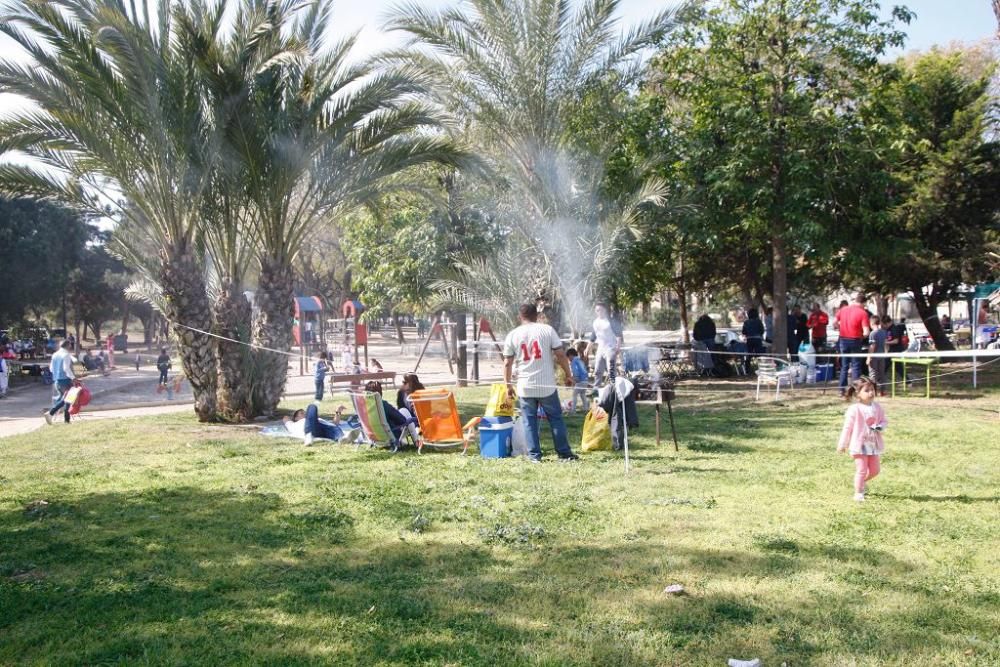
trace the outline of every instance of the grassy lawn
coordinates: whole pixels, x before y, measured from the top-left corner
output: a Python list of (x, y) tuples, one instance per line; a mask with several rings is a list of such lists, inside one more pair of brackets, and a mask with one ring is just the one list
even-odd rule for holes
[[(752, 395), (697, 384), (682, 390), (677, 413), (681, 452), (654, 444), (652, 410), (643, 408), (641, 428), (632, 434), (634, 471), (626, 478), (619, 455), (595, 453), (576, 464), (556, 464), (546, 437), (546, 464), (445, 453), (398, 454), (259, 437), (252, 429), (198, 425), (188, 414), (110, 422), (94, 420), (0, 441), (0, 664), (127, 664), (724, 665), (726, 657), (760, 657), (767, 665), (1000, 665), (1000, 391), (953, 389), (942, 398), (884, 400), (890, 423), (884, 469), (863, 506), (852, 502), (852, 461), (833, 452), (845, 406), (830, 395), (802, 392), (781, 403), (753, 404)], [(473, 388), (460, 394), (463, 418), (479, 413), (486, 390)], [(570, 418), (571, 440), (578, 443), (581, 417)], [(665, 586), (683, 584), (686, 595), (667, 596)], [(998, 388), (1000, 373), (985, 379)]]

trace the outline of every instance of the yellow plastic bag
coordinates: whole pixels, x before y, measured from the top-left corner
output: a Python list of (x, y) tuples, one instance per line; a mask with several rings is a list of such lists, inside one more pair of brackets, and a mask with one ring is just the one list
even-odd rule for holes
[(586, 413), (583, 428), (581, 448), (583, 452), (589, 452), (612, 449), (612, 441), (608, 414), (599, 408), (590, 410)]
[(514, 407), (513, 400), (508, 396), (506, 384), (494, 383), (491, 387), (491, 391), (485, 412), (485, 416), (490, 417), (497, 417), (502, 416), (509, 417), (513, 417), (514, 413)]

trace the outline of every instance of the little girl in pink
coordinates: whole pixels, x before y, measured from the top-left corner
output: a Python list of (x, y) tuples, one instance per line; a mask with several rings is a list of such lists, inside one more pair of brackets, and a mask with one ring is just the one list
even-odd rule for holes
[(884, 450), (882, 431), (887, 427), (887, 420), (883, 409), (875, 400), (878, 391), (876, 383), (868, 377), (862, 377), (855, 381), (846, 393), (846, 400), (857, 397), (857, 402), (852, 404), (847, 410), (842, 431), (837, 448), (838, 452), (848, 451), (855, 460), (856, 468), (854, 483), (856, 501), (865, 501), (866, 483), (880, 473), (880, 457)]

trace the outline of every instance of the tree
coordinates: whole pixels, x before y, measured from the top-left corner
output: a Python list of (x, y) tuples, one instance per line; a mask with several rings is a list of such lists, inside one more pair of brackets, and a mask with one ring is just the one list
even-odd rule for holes
[[(553, 283), (535, 285), (533, 300), (553, 305), (582, 303), (604, 286), (606, 272), (627, 234), (633, 203), (656, 201), (655, 188), (638, 189), (611, 206), (600, 206), (597, 189), (602, 171), (601, 156), (575, 154), (568, 124), (583, 91), (593, 80), (612, 76), (624, 87), (636, 72), (636, 53), (654, 44), (672, 25), (673, 10), (663, 11), (619, 39), (614, 33), (618, 0), (586, 0), (574, 12), (565, 0), (474, 0), (436, 14), (413, 3), (406, 4), (391, 18), (388, 28), (406, 32), (413, 40), (408, 48), (392, 57), (419, 68), (432, 84), (437, 101), (455, 112), (465, 140), (476, 148), (491, 170), (498, 218), (521, 238), (507, 254), (556, 268), (536, 275)], [(452, 293), (459, 297), (457, 281), (475, 277), (477, 271), (462, 271), (452, 277)], [(469, 296), (483, 292), (487, 284), (466, 286)], [(557, 308), (548, 315), (558, 327), (562, 309)]]
[[(34, 60), (31, 66), (0, 63), (0, 91), (24, 95), (40, 108), (0, 121), (0, 153), (21, 150), (42, 166), (2, 165), (0, 177), (8, 191), (56, 198), (92, 212), (112, 200), (120, 217), (115, 249), (145, 278), (131, 293), (147, 295), (163, 309), (175, 330), (200, 419), (241, 419), (274, 410), (284, 389), (291, 336), (292, 265), (304, 241), (318, 226), (372, 199), (397, 173), (435, 159), (457, 165), (463, 156), (437, 131), (437, 112), (413, 97), (423, 89), (409, 72), (348, 63), (353, 36), (326, 48), (331, 4), (323, 0), (305, 5), (286, 0), (242, 0), (227, 24), (227, 5), (177, 1), (156, 10), (107, 0), (20, 0), (0, 25)], [(241, 293), (248, 265), (254, 263), (258, 286), (254, 322)], [(250, 356), (246, 343), (256, 343), (261, 351)]]
[(1000, 175), (1000, 144), (995, 140), (997, 127), (989, 90), (993, 67), (969, 67), (981, 53), (933, 51), (898, 63), (899, 75), (880, 99), (883, 123), (890, 129), (891, 142), (887, 141), (884, 168), (891, 178), (891, 196), (887, 202), (886, 223), (878, 229), (878, 244), (862, 246), (852, 267), (856, 276), (863, 267), (875, 266), (882, 287), (889, 292), (909, 290), (920, 315), (938, 349), (953, 349), (937, 317), (937, 304), (953, 296), (963, 283), (972, 283), (992, 277), (988, 252), (1000, 249), (1000, 204), (996, 196)]
[(853, 204), (843, 199), (851, 190), (850, 184), (866, 177), (841, 156), (858, 149), (855, 104), (869, 94), (871, 86), (884, 72), (877, 59), (890, 47), (901, 45), (905, 35), (894, 28), (896, 22), (909, 22), (910, 12), (897, 6), (890, 21), (879, 21), (879, 4), (874, 0), (725, 0), (712, 10), (692, 9), (684, 28), (673, 33), (656, 61), (656, 84), (667, 98), (679, 102), (668, 107), (680, 116), (683, 161), (673, 166), (699, 210), (699, 231), (690, 231), (708, 240), (721, 231), (737, 229), (744, 245), (769, 251), (770, 291), (775, 304), (774, 349), (783, 350), (786, 343), (785, 314), (790, 272), (794, 262), (808, 261), (825, 229), (840, 223)]
[(78, 264), (86, 243), (90, 236), (90, 230), (84, 218), (74, 211), (54, 204), (27, 199), (8, 199), (0, 197), (0, 286), (0, 322), (7, 324), (21, 320), (29, 308), (37, 312), (59, 307), (70, 273)]
[[(202, 264), (196, 245), (201, 208), (215, 155), (216, 135), (202, 102), (188, 57), (177, 47), (169, 6), (153, 12), (144, 4), (140, 13), (112, 0), (21, 0), (5, 11), (0, 27), (33, 61), (25, 65), (9, 61), (0, 62), (0, 91), (24, 96), (36, 106), (0, 120), (0, 154), (18, 150), (34, 159), (34, 164), (4, 164), (0, 169), (0, 182), (7, 192), (56, 199), (93, 214), (106, 214), (105, 205), (127, 202), (116, 211), (138, 239), (143, 239), (156, 251), (150, 256), (118, 244), (132, 265), (144, 270), (161, 287), (168, 316), (180, 341), (184, 369), (195, 393), (195, 410), (202, 420), (215, 418), (216, 361), (214, 340), (205, 333), (213, 326)], [(149, 16), (159, 16), (156, 25), (147, 22)]]
[(440, 272), (446, 261), (444, 238), (432, 219), (432, 212), (428, 207), (394, 198), (372, 212), (356, 214), (345, 227), (349, 259), (355, 268), (356, 284), (361, 301), (365, 304), (367, 313), (388, 314), (425, 310), (434, 296), (428, 277)]

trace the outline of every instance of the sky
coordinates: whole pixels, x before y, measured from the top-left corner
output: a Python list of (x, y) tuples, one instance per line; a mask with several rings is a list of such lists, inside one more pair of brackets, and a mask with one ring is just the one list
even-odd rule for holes
[[(989, 0), (883, 0), (881, 4), (886, 12), (894, 5), (904, 5), (918, 14), (907, 31), (911, 38), (905, 50), (925, 50), (936, 44), (946, 45), (953, 41), (975, 42), (996, 35), (997, 25)], [(392, 45), (396, 43), (379, 30), (386, 14), (392, 7), (398, 4), (398, 0), (334, 1), (334, 19), (350, 31), (364, 27), (360, 37), (361, 47), (366, 51), (374, 51), (383, 45)], [(627, 26), (646, 19), (667, 6), (677, 4), (668, 0), (620, 0), (620, 13), (623, 25)], [(444, 8), (454, 4), (454, 0), (409, 0), (430, 8)]]
[[(955, 41), (975, 42), (995, 36), (997, 27), (990, 0), (893, 0), (881, 2), (886, 14), (893, 4), (904, 4), (917, 14), (907, 31), (910, 37), (906, 47), (897, 54), (912, 50), (925, 50), (936, 44), (945, 45)], [(400, 38), (383, 32), (380, 28), (390, 10), (399, 4), (399, 0), (333, 0), (333, 22), (339, 36), (361, 29), (356, 53), (360, 57), (388, 47), (398, 46)], [(674, 4), (671, 0), (621, 0), (619, 8), (622, 28), (646, 19), (662, 8)], [(430, 8), (439, 9), (453, 5), (457, 0), (408, 0)], [(19, 108), (17, 99), (7, 95), (0, 95), (0, 114)], [(10, 57), (12, 42), (0, 35), (0, 57)]]

